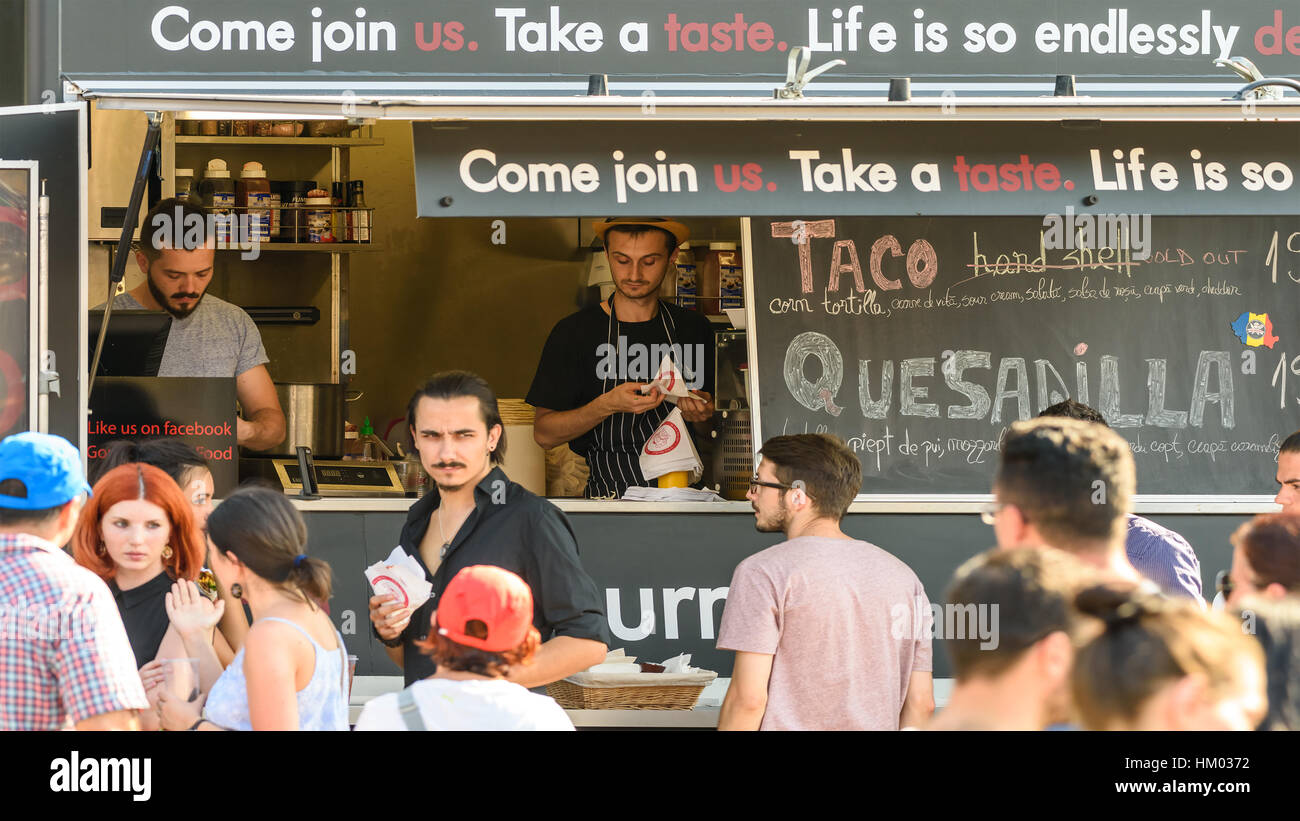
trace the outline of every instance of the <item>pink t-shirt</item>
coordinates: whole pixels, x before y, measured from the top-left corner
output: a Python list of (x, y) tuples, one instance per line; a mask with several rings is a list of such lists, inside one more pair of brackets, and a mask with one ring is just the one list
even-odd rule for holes
[(905, 563), (878, 547), (859, 540), (803, 537), (777, 544), (742, 561), (735, 570), (726, 601), (717, 644), (718, 649), (774, 655), (766, 711), (761, 724), (762, 730), (896, 730), (912, 672), (932, 672), (932, 649), (927, 626), (931, 608), (920, 580)]

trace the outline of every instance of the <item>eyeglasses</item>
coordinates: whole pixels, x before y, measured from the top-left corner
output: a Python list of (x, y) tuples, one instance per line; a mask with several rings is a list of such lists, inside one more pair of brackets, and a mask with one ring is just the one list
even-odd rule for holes
[(982, 522), (987, 525), (992, 526), (995, 524), (996, 518), (1001, 509), (1007, 506), (1007, 503), (990, 502), (982, 505), (979, 512)]
[(1225, 598), (1231, 596), (1235, 588), (1235, 583), (1232, 581), (1229, 570), (1221, 570), (1216, 574), (1215, 585), (1216, 592), (1223, 595)]
[(796, 486), (774, 482), (768, 482), (760, 480), (755, 475), (749, 484), (749, 489), (752, 493), (758, 487), (764, 487), (789, 490)]

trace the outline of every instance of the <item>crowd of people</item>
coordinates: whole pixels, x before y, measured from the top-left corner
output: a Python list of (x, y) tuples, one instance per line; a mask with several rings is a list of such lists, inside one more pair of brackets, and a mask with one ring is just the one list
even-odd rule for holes
[[(992, 483), (994, 500), (981, 514), (993, 534), (971, 533), (971, 551), (996, 543), (958, 568), (942, 604), (932, 605), (922, 582), (902, 557), (846, 533), (844, 516), (861, 486), (861, 462), (841, 440), (825, 434), (777, 436), (764, 443), (748, 493), (758, 531), (784, 534), (785, 540), (744, 559), (734, 572), (716, 645), (736, 655), (719, 720), (720, 729), (1300, 729), (1300, 474), (1300, 432), (1284, 440), (1278, 462), (1280, 513), (1255, 516), (1232, 534), (1232, 567), (1220, 575), (1213, 608), (1203, 598), (1200, 563), (1186, 538), (1132, 513), (1136, 476), (1130, 449), (1096, 412), (1069, 400), (1007, 430)], [(332, 581), (330, 565), (308, 554), (308, 532), (300, 513), (279, 489), (244, 486), (214, 506), (212, 478), (203, 459), (179, 441), (118, 442), (87, 484), (76, 449), (59, 437), (22, 432), (0, 444), (0, 729), (348, 730), (348, 649), (328, 613)], [(435, 588), (429, 603), (411, 611), (382, 594), (369, 601), (371, 629), (404, 673), (407, 688), (367, 702), (355, 729), (573, 729), (567, 715), (548, 697), (528, 691), (602, 662), (611, 639), (597, 588), (580, 563), (573, 529), (558, 508), (510, 481), (500, 467), (506, 444), (495, 394), (482, 378), (460, 371), (436, 374), (415, 392), (408, 407), (408, 432), (436, 489), (412, 506), (399, 540)], [(944, 707), (935, 715), (933, 639), (944, 639), (955, 679)]]

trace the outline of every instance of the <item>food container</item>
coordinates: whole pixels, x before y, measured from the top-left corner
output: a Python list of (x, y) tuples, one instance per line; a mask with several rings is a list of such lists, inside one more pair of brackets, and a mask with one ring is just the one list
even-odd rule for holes
[(310, 137), (339, 137), (347, 135), (351, 127), (349, 123), (343, 120), (315, 120), (306, 122), (306, 135)]
[(329, 383), (275, 383), (277, 396), (286, 419), (286, 436), (283, 442), (265, 452), (258, 452), (258, 456), (295, 456), (298, 445), (311, 448), (314, 459), (339, 459), (344, 454), (344, 402), (359, 399), (361, 394), (355, 391), (345, 392), (341, 385)]
[(315, 189), (308, 193), (306, 200), (307, 211), (305, 211), (306, 243), (332, 243), (337, 241), (333, 231), (333, 202), (328, 192), (322, 189)]

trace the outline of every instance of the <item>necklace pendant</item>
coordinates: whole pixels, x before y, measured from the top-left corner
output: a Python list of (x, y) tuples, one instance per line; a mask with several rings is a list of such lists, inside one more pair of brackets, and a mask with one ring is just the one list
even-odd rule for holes
[(446, 556), (450, 549), (450, 543), (444, 543), (441, 547), (439, 556), (441, 560)]

